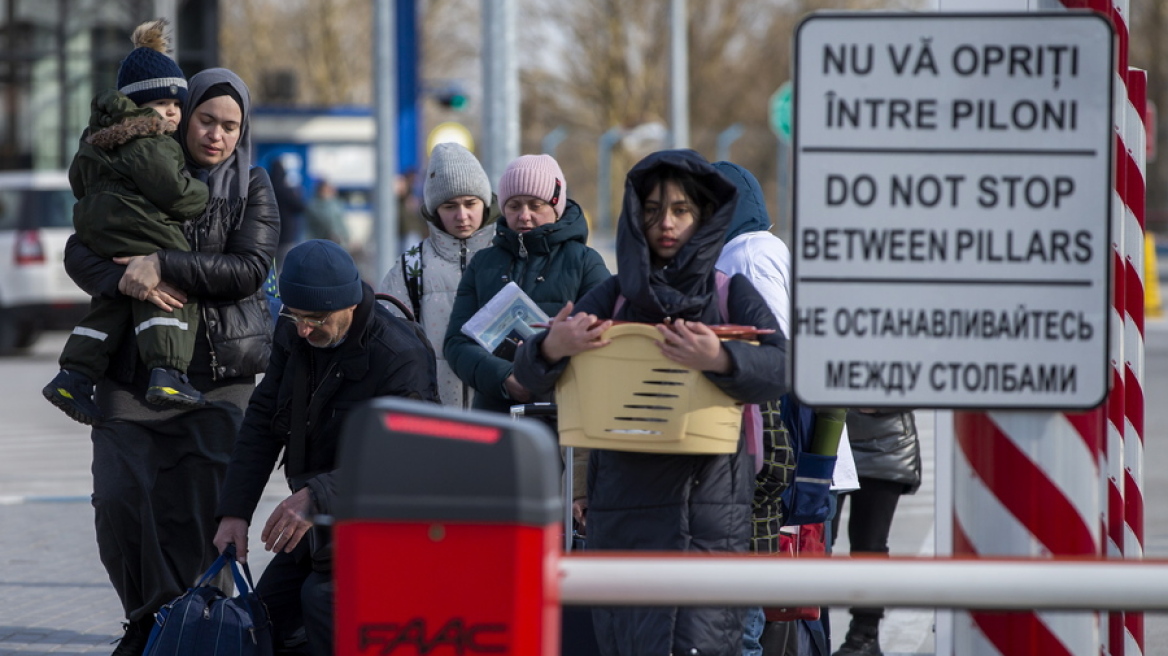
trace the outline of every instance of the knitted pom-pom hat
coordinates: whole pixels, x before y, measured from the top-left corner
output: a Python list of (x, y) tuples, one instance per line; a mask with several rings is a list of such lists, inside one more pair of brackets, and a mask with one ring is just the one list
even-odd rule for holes
[(561, 217), (567, 203), (566, 184), (562, 170), (554, 158), (549, 155), (523, 155), (511, 162), (506, 169), (499, 183), (498, 194), (500, 206), (505, 206), (508, 200), (515, 196), (533, 196), (539, 198), (552, 205), (557, 218)]
[(165, 18), (140, 24), (133, 32), (132, 41), (135, 48), (122, 62), (118, 70), (117, 83), (118, 90), (140, 106), (147, 102), (162, 99), (177, 99), (181, 104), (187, 97), (187, 81), (176, 62), (166, 54), (169, 49), (169, 39), (166, 33), (168, 22)]

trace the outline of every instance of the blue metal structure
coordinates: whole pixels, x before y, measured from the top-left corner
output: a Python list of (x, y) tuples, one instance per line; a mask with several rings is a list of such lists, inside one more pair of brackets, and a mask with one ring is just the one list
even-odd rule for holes
[(420, 159), (419, 137), (420, 123), (418, 104), (419, 93), (418, 38), (416, 1), (408, 0), (399, 0), (395, 3), (397, 13), (395, 19), (397, 53), (397, 91), (399, 132), (398, 137), (398, 163), (400, 172), (406, 172), (418, 167)]

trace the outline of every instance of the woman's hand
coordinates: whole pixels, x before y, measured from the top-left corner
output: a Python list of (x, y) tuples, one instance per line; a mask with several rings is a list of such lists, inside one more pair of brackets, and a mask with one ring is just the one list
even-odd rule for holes
[(119, 282), (119, 292), (142, 301), (150, 300), (149, 296), (161, 282), (161, 270), (159, 256), (155, 253), (150, 255), (142, 256), (116, 257), (112, 260), (118, 264), (126, 265), (126, 270)]
[(542, 342), (541, 353), (546, 361), (553, 364), (565, 357), (570, 357), (579, 353), (608, 345), (612, 341), (603, 339), (603, 334), (612, 324), (611, 320), (600, 321), (595, 315), (585, 314), (571, 315), (573, 304), (569, 301), (551, 321), (547, 336)]
[(146, 300), (154, 304), (164, 311), (170, 312), (175, 309), (182, 308), (187, 301), (187, 297), (185, 293), (162, 280), (153, 291), (149, 293)]
[(721, 341), (710, 328), (699, 322), (687, 322), (683, 320), (676, 320), (668, 325), (659, 323), (656, 327), (664, 340), (658, 344), (662, 354), (671, 361), (699, 371), (716, 373), (725, 375), (731, 372), (732, 362)]
[(588, 502), (587, 498), (580, 498), (573, 501), (572, 511), (573, 517), (583, 530), (586, 526), (586, 515), (588, 506)]
[(513, 374), (509, 374), (504, 382), (504, 387), (509, 398), (520, 403), (526, 403), (531, 400), (532, 396), (529, 390), (520, 384)]

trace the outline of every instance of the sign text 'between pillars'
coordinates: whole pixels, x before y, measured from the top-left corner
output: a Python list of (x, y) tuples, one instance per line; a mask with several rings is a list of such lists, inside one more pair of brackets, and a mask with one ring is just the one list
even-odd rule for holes
[(1113, 32), (1104, 18), (1091, 14), (816, 14), (801, 22), (796, 35), (793, 232), (796, 327), (793, 354), (795, 392), (805, 402), (826, 406), (1071, 409), (1098, 406), (1107, 391), (1112, 148)]

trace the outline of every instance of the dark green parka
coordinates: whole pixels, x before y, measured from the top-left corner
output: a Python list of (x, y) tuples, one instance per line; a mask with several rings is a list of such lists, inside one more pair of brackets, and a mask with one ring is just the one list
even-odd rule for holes
[(126, 96), (114, 89), (97, 94), (92, 103), (90, 122), (69, 171), (70, 184), (78, 201), (74, 208), (74, 228), (79, 238), (93, 251), (103, 257), (152, 254), (160, 249), (191, 250), (181, 228), (183, 222), (198, 218), (205, 210), (209, 194), (206, 184), (186, 174), (182, 147), (171, 135), (174, 129), (152, 109), (139, 107)]
[(461, 279), (444, 341), (444, 355), (457, 376), (476, 391), (473, 408), (507, 412), (513, 401), (506, 396), (503, 383), (512, 371), (512, 362), (495, 356), (461, 332), (462, 326), (509, 282), (514, 281), (549, 317), (553, 316), (569, 301), (575, 302), (610, 276), (601, 256), (586, 244), (588, 227), (580, 206), (569, 198), (564, 214), (557, 221), (521, 234), (508, 227), (505, 220), (499, 220), (492, 246), (476, 253)]

